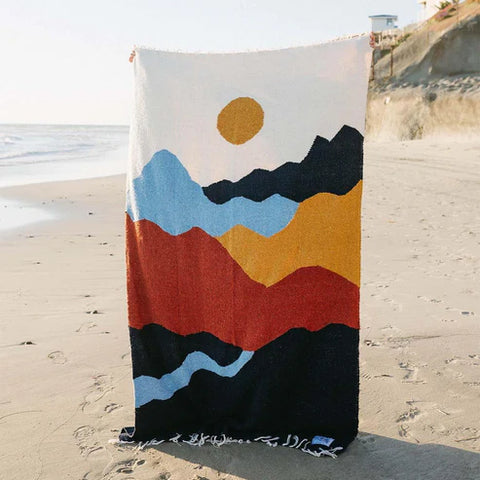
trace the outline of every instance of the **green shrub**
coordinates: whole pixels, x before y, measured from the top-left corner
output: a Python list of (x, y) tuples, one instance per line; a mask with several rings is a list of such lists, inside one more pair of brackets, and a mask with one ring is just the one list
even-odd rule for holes
[(450, 1), (442, 1), (435, 7), (439, 10), (442, 10), (452, 5), (452, 2)]

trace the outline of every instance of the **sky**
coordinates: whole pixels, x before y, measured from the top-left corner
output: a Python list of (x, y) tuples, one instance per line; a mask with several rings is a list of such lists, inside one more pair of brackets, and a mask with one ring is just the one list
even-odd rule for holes
[(370, 31), (369, 15), (388, 13), (399, 15), (399, 27), (417, 21), (417, 0), (256, 0), (0, 0), (0, 42), (2, 54), (0, 68), (0, 123), (91, 124), (129, 124), (133, 86), (132, 67), (127, 59), (134, 44), (169, 50), (198, 51), (238, 51), (314, 44), (340, 36)]

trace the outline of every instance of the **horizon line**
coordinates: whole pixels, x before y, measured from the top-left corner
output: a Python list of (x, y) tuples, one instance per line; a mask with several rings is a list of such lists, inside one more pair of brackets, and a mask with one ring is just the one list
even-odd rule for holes
[(0, 126), (23, 126), (27, 125), (34, 126), (101, 126), (124, 127), (130, 127), (130, 124), (117, 124), (103, 123), (105, 124), (99, 123), (40, 123), (18, 122), (9, 123), (7, 122), (0, 122)]

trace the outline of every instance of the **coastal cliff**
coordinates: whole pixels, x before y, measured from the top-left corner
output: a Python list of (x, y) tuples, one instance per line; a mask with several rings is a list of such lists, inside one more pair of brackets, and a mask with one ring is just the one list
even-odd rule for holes
[(463, 138), (474, 137), (480, 135), (480, 52), (480, 2), (463, 2), (449, 12), (440, 12), (412, 32), (399, 37), (392, 50), (376, 51), (374, 57), (373, 73), (370, 83), (367, 116), (367, 139), (374, 141), (409, 140), (448, 135)]

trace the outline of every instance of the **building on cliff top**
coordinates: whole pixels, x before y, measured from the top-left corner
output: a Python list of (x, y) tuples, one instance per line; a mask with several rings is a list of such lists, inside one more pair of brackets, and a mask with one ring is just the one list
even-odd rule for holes
[(372, 22), (372, 32), (380, 32), (397, 28), (396, 22), (398, 21), (398, 15), (380, 14), (382, 15), (375, 15), (369, 16)]

